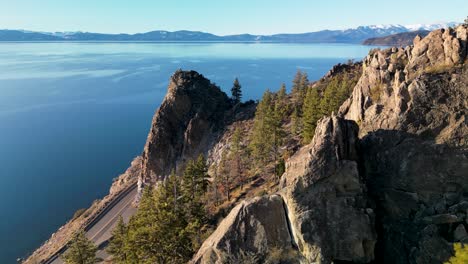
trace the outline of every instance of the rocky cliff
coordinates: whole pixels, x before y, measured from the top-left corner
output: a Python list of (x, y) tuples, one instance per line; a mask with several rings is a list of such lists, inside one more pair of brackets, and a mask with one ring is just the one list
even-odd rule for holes
[(171, 78), (165, 98), (154, 116), (146, 144), (142, 156), (142, 172), (138, 180), (140, 190), (144, 185), (153, 184), (169, 175), (172, 169), (179, 170), (187, 160), (195, 158), (202, 153), (207, 153), (218, 134), (222, 130), (225, 120), (225, 115), (231, 106), (227, 95), (202, 75), (194, 71), (177, 71)]
[(248, 251), (267, 263), (276, 247), (297, 252), (289, 263), (335, 263), (344, 261), (355, 263), (443, 263), (453, 254), (452, 242), (467, 241), (468, 177), (468, 131), (466, 118), (468, 106), (467, 26), (460, 26), (455, 29), (436, 30), (423, 39), (416, 37), (413, 46), (372, 51), (364, 60), (362, 75), (351, 96), (342, 106), (337, 116), (328, 117), (319, 121), (312, 143), (302, 148), (287, 161), (286, 171), (281, 180), (281, 190), (275, 195), (248, 200), (237, 206), (206, 241), (193, 259), (193, 263), (231, 263), (227, 256), (246, 256)]
[(432, 31), (425, 39), (416, 38), (413, 46), (397, 49), (396, 48), (373, 52), (364, 59), (365, 70), (351, 97), (341, 108), (341, 113), (345, 118), (354, 120), (360, 124), (361, 148), (360, 152), (361, 168), (366, 180), (370, 196), (376, 205), (377, 221), (376, 229), (380, 232), (377, 247), (378, 261), (388, 263), (441, 263), (452, 254), (452, 242), (466, 239), (466, 209), (468, 185), (468, 160), (467, 156), (468, 136), (467, 118), (468, 101), (467, 42), (467, 26), (461, 26), (455, 29)]
[(271, 258), (270, 253), (278, 248), (283, 251), (292, 250), (297, 252), (296, 257), (289, 260), (296, 264), (299, 260), (304, 263), (342, 261), (370, 262), (374, 257), (374, 247), (376, 240), (376, 234), (374, 230), (374, 214), (367, 201), (365, 194), (365, 188), (358, 171), (357, 156), (357, 126), (354, 122), (335, 117), (320, 120), (313, 141), (299, 151), (288, 161), (286, 171), (281, 180), (282, 189), (278, 194), (245, 201), (234, 208), (211, 237), (207, 239), (194, 259), (193, 263), (229, 263), (224, 256), (237, 256), (241, 252), (252, 252), (258, 256), (261, 263)]

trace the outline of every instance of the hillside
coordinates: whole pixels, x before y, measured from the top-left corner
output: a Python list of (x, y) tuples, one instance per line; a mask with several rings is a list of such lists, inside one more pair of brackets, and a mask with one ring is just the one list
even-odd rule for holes
[(226, 256), (235, 255), (238, 262), (300, 263), (334, 263), (338, 262), (367, 263), (374, 261), (378, 263), (444, 263), (453, 253), (454, 243), (467, 239), (465, 207), (468, 184), (467, 127), (466, 123), (468, 68), (466, 63), (468, 27), (462, 26), (455, 29), (436, 30), (410, 47), (373, 51), (364, 59), (363, 72), (349, 99), (341, 106), (337, 116), (325, 117), (318, 122), (312, 142), (299, 149), (286, 163), (286, 170), (281, 178), (279, 190), (273, 194), (247, 200), (235, 207), (206, 241), (193, 259), (193, 263), (230, 263)]
[(429, 31), (424, 30), (422, 31), (404, 32), (387, 36), (375, 38), (366, 39), (363, 43), (363, 45), (389, 46), (395, 46), (399, 47), (412, 45), (413, 41), (416, 36), (423, 37), (424, 37), (429, 34)]
[[(455, 29), (435, 30), (422, 39), (417, 38), (413, 46), (371, 51), (362, 63), (337, 65), (320, 80), (311, 83), (301, 71), (295, 77), (291, 93), (287, 94), (284, 85), (277, 92), (267, 91), (259, 102), (235, 103), (214, 84), (196, 71), (177, 71), (170, 79), (167, 95), (154, 117), (142, 157), (134, 161), (132, 168), (115, 183), (113, 192), (138, 181), (140, 209), (124, 227), (120, 237), (127, 244), (119, 252), (135, 263), (182, 263), (190, 260), (195, 263), (442, 263), (454, 254), (454, 243), (467, 240), (468, 163), (467, 88), (468, 26), (460, 26)], [(73, 220), (53, 236), (27, 263), (45, 259), (64, 243), (56, 238), (69, 235), (79, 228), (78, 220)]]
[(0, 41), (152, 41), (156, 42), (160, 41), (173, 42), (203, 41), (232, 42), (264, 42), (289, 43), (361, 43), (365, 40), (371, 38), (387, 36), (393, 34), (418, 30), (431, 30), (456, 25), (456, 23), (447, 23), (445, 24), (411, 25), (412, 26), (394, 25), (379, 25), (363, 26), (342, 30), (325, 30), (314, 32), (291, 34), (257, 35), (247, 34), (231, 35), (221, 36), (205, 32), (182, 30), (173, 32), (160, 30), (143, 33), (131, 34), (110, 34), (86, 32), (36, 32), (16, 30), (0, 30)]

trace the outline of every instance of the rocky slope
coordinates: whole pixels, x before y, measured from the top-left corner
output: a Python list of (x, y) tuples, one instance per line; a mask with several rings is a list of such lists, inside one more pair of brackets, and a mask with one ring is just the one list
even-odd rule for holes
[(468, 142), (467, 111), (468, 107), (467, 36), (467, 26), (461, 26), (455, 29), (437, 30), (432, 32), (424, 39), (416, 38), (414, 46), (373, 52), (364, 61), (366, 68), (350, 99), (341, 107), (341, 113), (346, 118), (360, 123), (361, 150), (361, 166), (365, 175), (370, 195), (376, 204), (377, 226), (380, 236), (377, 246), (377, 252), (381, 262), (392, 263), (442, 263), (452, 252), (451, 242), (466, 238), (466, 195), (468, 188), (468, 167), (467, 148)]
[(372, 51), (363, 62), (363, 73), (350, 98), (342, 106), (338, 117), (325, 118), (319, 121), (312, 143), (299, 150), (287, 163), (286, 171), (282, 178), (282, 189), (275, 195), (248, 200), (237, 206), (206, 241), (193, 259), (193, 263), (229, 263), (225, 255), (245, 256), (244, 252), (251, 252), (267, 262), (275, 247), (290, 248), (298, 253), (291, 263), (327, 263), (347, 261), (354, 263), (444, 263), (453, 252), (452, 242), (467, 240), (468, 178), (468, 130), (466, 118), (468, 106), (467, 26), (460, 26), (455, 29), (436, 30), (423, 39), (416, 37), (413, 46)]
[(282, 189), (278, 194), (249, 200), (237, 205), (223, 221), (213, 235), (207, 239), (194, 259), (193, 263), (227, 263), (225, 256), (237, 255), (241, 252), (254, 252), (262, 262), (267, 260), (271, 251), (276, 248), (283, 250), (291, 249), (300, 252), (297, 258), (304, 263), (311, 263), (317, 261), (328, 263), (339, 260), (348, 261), (368, 262), (374, 258), (374, 247), (376, 240), (376, 234), (374, 230), (374, 211), (369, 208), (364, 194), (365, 188), (359, 175), (357, 161), (357, 125), (353, 122), (334, 117), (322, 119), (317, 128), (313, 142), (300, 150), (288, 161), (286, 171), (281, 180)]

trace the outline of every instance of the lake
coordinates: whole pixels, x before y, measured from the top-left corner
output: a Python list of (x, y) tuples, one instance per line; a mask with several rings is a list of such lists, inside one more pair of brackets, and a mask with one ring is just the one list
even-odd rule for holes
[(125, 171), (133, 158), (141, 153), (151, 124), (151, 119), (165, 94), (169, 78), (174, 71), (180, 68), (198, 71), (217, 84), (226, 92), (230, 91), (233, 79), (238, 77), (243, 89), (244, 99), (259, 99), (266, 88), (277, 90), (284, 81), (290, 89), (291, 81), (298, 68), (307, 72), (310, 80), (316, 80), (325, 74), (334, 64), (352, 59), (362, 59), (369, 50), (369, 46), (332, 44), (272, 44), (240, 43), (0, 43), (0, 259), (0, 263), (15, 263), (16, 258), (29, 254), (70, 218), (77, 209), (88, 207), (93, 201), (106, 195), (114, 177)]

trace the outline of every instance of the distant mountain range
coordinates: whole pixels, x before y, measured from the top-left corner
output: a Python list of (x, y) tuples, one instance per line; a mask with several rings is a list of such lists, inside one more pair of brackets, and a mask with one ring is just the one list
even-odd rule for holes
[(418, 34), (420, 37), (424, 37), (430, 33), (430, 31), (424, 30), (417, 30), (419, 31), (404, 32), (382, 37), (370, 38), (364, 41), (363, 44), (365, 45), (369, 45), (392, 46), (397, 46), (401, 47), (405, 46), (412, 45), (414, 39)]
[(456, 25), (459, 23), (450, 23), (435, 24), (399, 25), (381, 25), (361, 26), (356, 28), (341, 30), (325, 30), (314, 32), (294, 34), (256, 35), (247, 34), (220, 36), (209, 33), (194, 31), (177, 31), (173, 32), (165, 31), (153, 31), (145, 33), (129, 34), (109, 34), (82, 32), (37, 32), (21, 30), (0, 30), (0, 41), (147, 41), (188, 42), (192, 41), (209, 42), (213, 41), (224, 42), (266, 42), (289, 43), (361, 43), (366, 39), (386, 36), (400, 33), (424, 30), (432, 30)]

